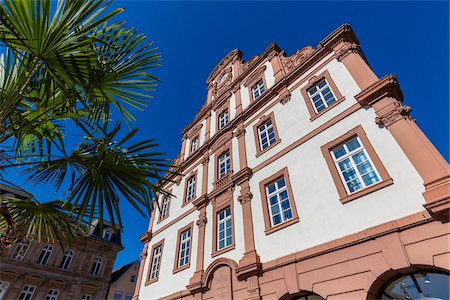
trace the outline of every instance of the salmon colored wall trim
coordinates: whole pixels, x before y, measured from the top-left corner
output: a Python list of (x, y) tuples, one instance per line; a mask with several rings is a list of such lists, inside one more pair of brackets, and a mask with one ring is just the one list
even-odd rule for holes
[(275, 83), (281, 81), (284, 76), (284, 72), (282, 64), (279, 53), (278, 53), (274, 51), (269, 55), (268, 59), (270, 62), (272, 66), (273, 71), (273, 75), (275, 78)]
[[(230, 106), (230, 101), (226, 101), (221, 107), (216, 110), (216, 130), (215, 134), (219, 134), (219, 132), (223, 130), (228, 126), (231, 124)], [(220, 123), (220, 115), (225, 112), (229, 113), (228, 114), (228, 123), (222, 128), (219, 127)]]
[[(253, 126), (253, 131), (256, 150), (256, 157), (258, 157), (262, 154), (268, 151), (275, 146), (281, 142), (278, 132), (273, 111), (267, 115), (262, 116), (259, 121), (258, 123)], [(275, 142), (269, 146), (265, 149), (261, 149), (260, 139), (259, 132), (258, 128), (269, 120), (272, 122), (272, 126), (274, 131), (275, 138)]]
[(154, 237), (171, 226), (175, 224), (186, 217), (191, 214), (198, 209), (195, 207), (190, 208), (190, 209), (168, 223), (160, 228), (156, 230), (152, 233), (152, 237)]
[[(192, 258), (192, 249), (194, 244), (193, 233), (194, 235), (193, 228), (194, 222), (191, 222), (191, 223), (178, 230), (177, 239), (176, 254), (175, 252), (174, 262), (173, 273), (176, 273), (184, 270), (189, 268), (191, 264)], [(188, 257), (188, 262), (185, 266), (178, 267), (178, 263), (180, 251), (180, 246), (181, 234), (189, 229), (190, 231), (190, 245)]]
[(268, 159), (253, 168), (253, 172), (255, 173), (283, 156), (301, 145), (330, 127), (362, 108), (359, 104), (355, 104), (344, 111), (323, 124), (291, 144)]
[[(166, 219), (170, 216), (170, 208), (172, 200), (172, 197), (168, 196), (162, 195), (161, 200), (160, 210), (158, 214), (158, 220), (157, 224), (158, 224), (162, 221)], [(162, 218), (162, 212), (164, 201), (164, 197), (168, 197), (168, 206), (167, 213), (166, 217)], [(169, 190), (168, 193), (171, 194), (172, 194), (172, 190)]]
[[(293, 224), (298, 223), (299, 219), (296, 206), (296, 202), (293, 195), (289, 177), (288, 168), (286, 167), (282, 169), (259, 183), (264, 223), (265, 225), (265, 234), (268, 235)], [(293, 216), (292, 219), (274, 226), (271, 225), (270, 215), (267, 196), (266, 191), (266, 186), (281, 178), (284, 178), (288, 194), (290, 204)]]
[(383, 126), (388, 129), (424, 181), (425, 191), (423, 195), (426, 202), (425, 206), (435, 218), (444, 222), (449, 222), (450, 196), (450, 169), (448, 164), (412, 119), (409, 115), (411, 109), (407, 106), (402, 105), (403, 96), (396, 78), (394, 75), (388, 75), (371, 85), (354, 97), (363, 105), (369, 105), (373, 107), (378, 117), (374, 120), (378, 125)]
[(139, 256), (140, 258), (140, 266), (138, 271), (138, 275), (134, 292), (132, 300), (138, 300), (141, 286), (141, 282), (142, 282), (145, 263), (147, 255), (148, 247), (148, 242), (149, 243), (148, 241), (144, 243), (143, 249)]
[[(235, 249), (235, 238), (234, 207), (233, 190), (223, 194), (215, 199), (213, 203), (213, 223), (212, 246), (212, 250), (211, 257), (215, 257), (219, 255), (232, 250)], [(217, 218), (218, 213), (224, 209), (228, 208), (229, 206), (231, 213), (231, 222), (232, 240), (232, 244), (222, 249), (218, 250), (218, 217)]]
[(200, 207), (196, 207), (199, 209), (199, 218), (196, 223), (199, 229), (199, 234), (197, 248), (196, 268), (194, 274), (190, 279), (187, 288), (193, 291), (197, 290), (197, 289), (201, 288), (202, 283), (201, 279), (203, 275), (204, 263), (204, 252), (206, 223), (207, 223), (206, 210), (207, 199), (200, 204)]
[(222, 146), (214, 150), (214, 186), (216, 189), (216, 185), (218, 181), (219, 180), (227, 176), (227, 175), (225, 175), (221, 178), (219, 178), (219, 157), (224, 154), (228, 152), (230, 159), (230, 171), (228, 174), (228, 176), (232, 176), (230, 175), (233, 174), (233, 170), (235, 169), (233, 166), (233, 157), (232, 144), (232, 140), (230, 139), (224, 143)]
[[(247, 89), (249, 94), (250, 104), (253, 102), (257, 101), (260, 99), (262, 99), (263, 95), (267, 93), (269, 91), (268, 86), (266, 82), (264, 73), (262, 73), (260, 77), (251, 84), (253, 85), (249, 85)], [(258, 82), (262, 81), (264, 86), (264, 92), (256, 99), (255, 99), (252, 91)]]
[(260, 81), (260, 80), (264, 73), (267, 68), (265, 65), (261, 65), (263, 66), (257, 68), (252, 74), (248, 76), (246, 80), (243, 81), (243, 83), (244, 87), (248, 87), (253, 85)]
[[(162, 240), (152, 246), (150, 259), (148, 269), (147, 276), (145, 284), (146, 286), (154, 282), (158, 281), (163, 254), (164, 240), (163, 238)], [(154, 255), (154, 250), (161, 245), (161, 249), (160, 260), (156, 277), (152, 279), (150, 279), (151, 271), (153, 263)]]
[(247, 155), (245, 139), (245, 133), (246, 131), (242, 123), (240, 124), (239, 124), (234, 134), (235, 137), (237, 137), (238, 143), (239, 160), (239, 164), (240, 170), (247, 168), (248, 164), (247, 159)]
[[(364, 130), (360, 124), (346, 133), (321, 147), (322, 152), (327, 164), (338, 192), (340, 200), (343, 203), (359, 198), (367, 194), (394, 183), (392, 179), (376, 153), (373, 147), (367, 137)], [(380, 182), (360, 190), (352, 194), (348, 194), (343, 183), (331, 154), (331, 150), (354, 137), (358, 137), (374, 165), (375, 168), (381, 177)]]
[(242, 107), (241, 92), (240, 87), (238, 84), (233, 90), (233, 92), (235, 96), (236, 111), (236, 115), (237, 115), (241, 114), (243, 110)]
[[(204, 144), (210, 139), (210, 135), (211, 121), (211, 113), (209, 113), (206, 117), (206, 122), (205, 133)], [(202, 146), (201, 144), (200, 147)]]
[[(345, 100), (341, 93), (337, 87), (328, 70), (326, 70), (320, 74), (316, 76), (310, 76), (308, 80), (308, 84), (301, 89), (301, 93), (306, 105), (310, 115), (310, 120), (312, 121), (314, 120)], [(314, 109), (312, 101), (307, 91), (312, 87), (318, 83), (321, 79), (325, 79), (329, 86), (334, 96), (336, 101), (334, 103), (318, 113)]]

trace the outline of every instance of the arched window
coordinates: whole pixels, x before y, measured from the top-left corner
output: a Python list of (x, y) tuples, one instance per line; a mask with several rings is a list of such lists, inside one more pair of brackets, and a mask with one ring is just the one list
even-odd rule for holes
[(131, 281), (132, 283), (136, 282), (136, 275), (131, 275), (130, 279), (130, 283)]
[(40, 265), (44, 265), (44, 266), (48, 264), (48, 262), (53, 250), (53, 247), (50, 245), (44, 245), (40, 254), (36, 262), (36, 263)]
[(65, 252), (64, 255), (61, 260), (59, 265), (59, 269), (66, 270), (68, 270), (69, 267), (74, 254), (73, 255), (73, 251), (69, 250)]
[(106, 240), (111, 240), (112, 236), (113, 233), (111, 228), (106, 228), (108, 229), (104, 229), (103, 232), (102, 238)]
[(90, 274), (94, 276), (99, 276), (101, 267), (102, 265), (102, 258), (100, 257), (96, 257), (94, 260), (94, 261), (91, 272)]
[(438, 300), (450, 299), (450, 292), (448, 288), (448, 285), (450, 281), (450, 277), (448, 274), (420, 271), (412, 274), (395, 277), (386, 283), (379, 293), (377, 299), (388, 300), (396, 299), (403, 300), (409, 299)]
[(23, 260), (28, 250), (30, 245), (30, 241), (26, 240), (24, 241), (19, 242), (12, 256), (13, 259), (19, 260)]

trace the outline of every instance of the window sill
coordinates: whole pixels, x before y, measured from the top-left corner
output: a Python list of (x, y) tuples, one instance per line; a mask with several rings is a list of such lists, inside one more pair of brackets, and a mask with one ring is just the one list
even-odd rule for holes
[(178, 272), (182, 271), (189, 268), (190, 266), (190, 261), (189, 263), (181, 267), (177, 268), (173, 270), (173, 274), (177, 273)]
[(343, 96), (340, 98), (335, 102), (319, 113), (315, 114), (316, 115), (311, 116), (310, 121), (313, 121), (321, 116), (331, 109), (339, 104), (345, 100), (345, 96)]
[(265, 149), (258, 152), (255, 156), (256, 157), (258, 157), (265, 153), (277, 145), (281, 142), (281, 139), (279, 139), (271, 145)]
[(145, 286), (146, 286), (158, 281), (158, 277), (157, 277), (153, 279), (145, 282)]
[(228, 246), (225, 248), (215, 251), (211, 254), (212, 259), (213, 258), (217, 256), (227, 252), (235, 249), (235, 244), (233, 243), (232, 245)]
[(166, 217), (159, 219), (158, 218), (157, 224), (159, 224), (170, 217), (169, 216), (168, 214)]
[(389, 178), (385, 180), (354, 193), (341, 198), (340, 199), (341, 203), (345, 204), (346, 203), (366, 195), (393, 184), (393, 178)]
[(268, 235), (273, 233), (284, 228), (294, 224), (298, 222), (299, 222), (299, 218), (297, 217), (290, 220), (280, 224), (274, 227), (270, 228), (265, 231), (265, 234)]
[(197, 199), (196, 195), (194, 198), (186, 202), (182, 203), (181, 207), (183, 208), (187, 205), (191, 203)]

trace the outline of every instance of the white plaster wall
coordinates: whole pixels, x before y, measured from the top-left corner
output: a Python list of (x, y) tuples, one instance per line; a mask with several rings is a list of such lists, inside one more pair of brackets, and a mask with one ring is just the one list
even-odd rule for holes
[(211, 110), (210, 128), (210, 137), (213, 137), (216, 132), (216, 120), (217, 116), (215, 111), (213, 110)]
[(229, 117), (230, 115), (229, 121), (231, 121), (235, 118), (236, 114), (236, 105), (235, 96), (236, 95), (232, 94), (229, 100), (230, 102), (230, 108)]
[(242, 109), (245, 110), (250, 104), (250, 96), (248, 91), (248, 87), (246, 87), (242, 84), (241, 83), (239, 91), (241, 95), (241, 99)]
[(190, 139), (186, 138), (184, 151), (184, 155), (183, 156), (184, 160), (188, 157), (190, 146)]
[[(256, 247), (262, 261), (266, 262), (285, 255), (321, 244), (393, 220), (424, 210), (423, 205), (424, 201), (422, 195), (423, 189), (422, 180), (387, 129), (379, 129), (374, 122), (375, 114), (372, 110), (360, 110), (326, 130), (254, 174), (250, 182), (251, 189), (254, 196), (252, 203)], [(394, 184), (344, 204), (340, 202), (338, 194), (330, 173), (320, 149), (321, 146), (338, 137), (362, 123), (368, 138), (393, 180)], [(266, 236), (264, 232), (264, 225), (259, 183), (284, 167), (288, 167), (292, 189), (300, 221), (293, 225)]]
[(266, 70), (264, 72), (265, 80), (267, 85), (266, 90), (269, 90), (275, 83), (275, 77), (274, 79), (272, 64), (269, 62), (271, 61), (266, 61), (264, 65), (266, 66)]
[(208, 185), (207, 192), (210, 193), (213, 189), (213, 185), (215, 173), (214, 165), (216, 158), (215, 154), (211, 154), (209, 157), (208, 168)]
[(199, 136), (200, 146), (202, 146), (203, 145), (205, 140), (206, 126), (206, 120), (205, 118), (202, 122), (202, 124), (199, 135), (201, 136)]
[[(171, 226), (162, 233), (153, 237), (149, 244), (148, 253), (144, 267), (143, 278), (144, 282), (141, 284), (140, 299), (157, 299), (177, 291), (184, 290), (195, 270), (197, 253), (198, 235), (198, 226), (194, 224), (198, 217), (198, 213), (195, 212), (177, 223)], [(173, 274), (173, 268), (175, 259), (178, 233), (179, 229), (191, 223), (194, 222), (193, 230), (192, 243), (190, 266), (188, 269)], [(164, 237), (164, 243), (159, 276), (158, 281), (146, 286), (144, 283), (148, 275), (151, 256), (151, 249), (153, 245), (161, 241)]]
[(233, 137), (231, 141), (232, 145), (232, 169), (234, 172), (235, 173), (239, 171), (240, 169), (240, 160), (239, 153), (238, 142), (237, 138), (235, 138)]

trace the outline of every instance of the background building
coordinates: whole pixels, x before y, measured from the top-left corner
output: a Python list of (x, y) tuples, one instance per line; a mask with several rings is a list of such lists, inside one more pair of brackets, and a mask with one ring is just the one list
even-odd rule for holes
[(110, 284), (107, 297), (106, 299), (111, 300), (131, 300), (135, 289), (139, 267), (139, 260), (136, 260), (117, 269), (112, 271), (111, 276)]
[[(53, 300), (60, 299), (79, 299), (84, 300), (105, 299), (110, 281), (112, 267), (119, 251), (123, 249), (120, 234), (113, 231), (109, 224), (105, 222), (103, 231), (101, 231), (98, 222), (94, 221), (90, 229), (89, 235), (62, 249), (59, 244), (51, 244), (34, 241), (24, 241), (12, 245), (0, 258), (0, 299), (18, 299), (22, 300), (39, 299)], [(14, 188), (3, 185), (0, 188), (0, 194), (5, 197), (22, 198), (30, 196)]]
[(208, 90), (206, 103), (183, 132), (181, 152), (176, 161), (182, 174), (161, 185), (174, 196), (160, 196), (157, 200), (161, 209), (153, 212), (148, 230), (141, 238), (144, 245), (135, 299), (405, 299), (422, 295), (448, 299), (449, 269), (450, 261), (448, 216), (450, 193), (448, 164), (424, 135), (409, 114), (410, 108), (402, 104), (403, 96), (395, 75), (389, 75), (379, 79), (370, 68), (350, 26), (343, 25), (321, 41), (316, 48), (307, 46), (288, 57), (276, 44), (270, 44), (263, 53), (245, 62), (238, 50), (232, 51), (216, 66), (207, 80)]

